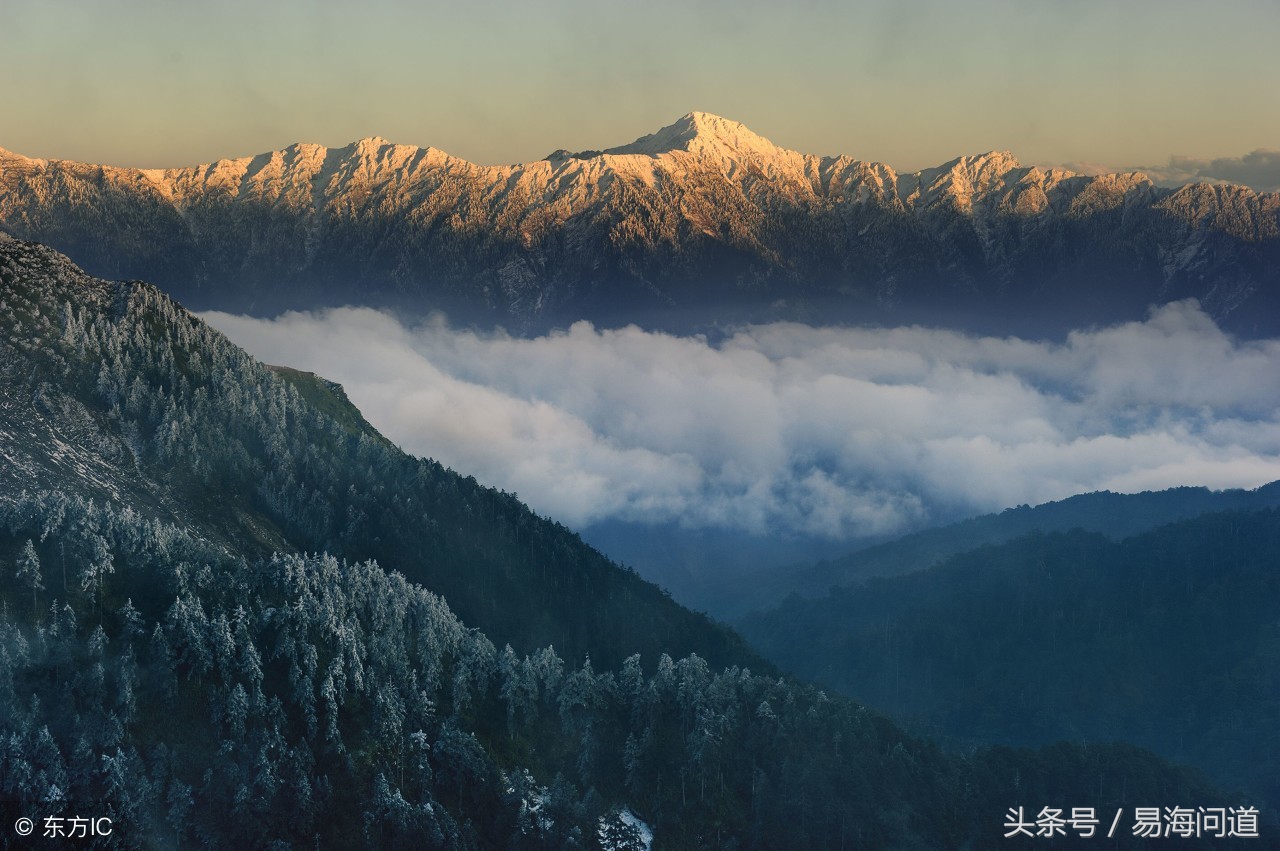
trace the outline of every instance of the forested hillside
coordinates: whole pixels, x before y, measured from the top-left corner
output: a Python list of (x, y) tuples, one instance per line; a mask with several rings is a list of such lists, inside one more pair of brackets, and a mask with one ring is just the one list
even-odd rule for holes
[[(640, 818), (659, 848), (981, 848), (1003, 841), (1011, 807), (1024, 807), (1033, 824), (1044, 808), (1092, 807), (1103, 820), (1122, 807), (1126, 816), (1115, 847), (1147, 847), (1131, 830), (1136, 806), (1241, 807), (1193, 774), (1127, 745), (1059, 746), (1038, 752), (997, 749), (950, 754), (857, 704), (764, 672), (734, 634), (694, 615), (507, 496), (397, 451), (372, 431), (332, 387), (310, 375), (265, 369), (150, 286), (94, 281), (45, 248), (0, 238), (0, 737), (0, 800), (6, 817), (91, 814), (113, 818), (114, 834), (76, 847), (636, 849), (643, 846)], [(1007, 847), (1038, 847), (1026, 836)]]
[(409, 457), (380, 437), (334, 387), (303, 373), (268, 370), (150, 286), (95, 281), (48, 249), (0, 237), (0, 326), (6, 330), (0, 369), (2, 448), (10, 463), (0, 478), (8, 488), (53, 487), (146, 506), (200, 529), (227, 546), (263, 553), (278, 549), (322, 551), (353, 560), (373, 559), (442, 595), (467, 623), (524, 652), (552, 644), (573, 659), (590, 652), (598, 662), (615, 665), (633, 653), (700, 653), (714, 664), (765, 666), (735, 635), (674, 604), (661, 590), (611, 563), (565, 527), (536, 516), (513, 495), (486, 488), (433, 462)]
[[(458, 622), (443, 599), (373, 564), (288, 554), (245, 560), (183, 530), (63, 493), (46, 492), (0, 501), (0, 563), (13, 572), (0, 601), (0, 798), (19, 801), (27, 818), (66, 811), (66, 802), (97, 802), (95, 813), (115, 820), (113, 847), (640, 848), (624, 814), (634, 810), (653, 827), (659, 848), (987, 848), (1000, 839), (1009, 806), (1092, 806), (1105, 815), (1140, 802), (1233, 806), (1195, 777), (1128, 746), (1058, 747), (1041, 752), (996, 750), (951, 757), (856, 704), (736, 667), (716, 671), (700, 657), (632, 657), (613, 668), (565, 659), (549, 648), (519, 655)], [(1117, 847), (1145, 847), (1126, 829)]]
[(969, 742), (1038, 744), (1064, 738), (1081, 741), (1128, 741), (1200, 767), (1222, 784), (1247, 787), (1276, 805), (1280, 795), (1280, 510), (1209, 514), (1116, 542), (1085, 531), (1033, 535), (957, 555), (930, 570), (831, 591), (823, 600), (788, 599), (779, 609), (743, 619), (744, 634), (781, 667), (902, 718), (917, 719), (921, 727)]

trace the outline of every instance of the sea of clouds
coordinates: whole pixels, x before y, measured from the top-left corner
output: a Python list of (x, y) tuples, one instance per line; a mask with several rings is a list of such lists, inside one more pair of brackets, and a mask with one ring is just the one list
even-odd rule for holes
[(202, 317), (267, 363), (290, 365), (338, 381), (372, 424), (400, 446), (519, 496), (537, 511), (577, 528), (608, 520), (846, 540), (899, 532), (942, 516), (989, 511), (1103, 489), (1127, 492), (1187, 485), (1254, 487), (1280, 478), (1280, 340), (1238, 341), (1227, 335), (1192, 301), (1159, 307), (1144, 321), (1073, 333), (1058, 343), (984, 337), (927, 328), (818, 328), (788, 323), (748, 326), (717, 340), (578, 323), (566, 331), (530, 339), (452, 328), (440, 317), (410, 327), (389, 314), (361, 308), (286, 314), (271, 321), (211, 312)]

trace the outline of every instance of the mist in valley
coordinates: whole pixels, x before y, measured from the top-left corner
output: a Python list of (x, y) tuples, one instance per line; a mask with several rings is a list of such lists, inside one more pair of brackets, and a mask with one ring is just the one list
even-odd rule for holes
[(1280, 476), (1280, 340), (1239, 340), (1220, 329), (1193, 300), (1154, 309), (1145, 321), (1074, 332), (1058, 342), (992, 337), (926, 327), (856, 328), (780, 323), (744, 326), (718, 339), (578, 323), (566, 330), (530, 338), (452, 327), (443, 315), (416, 324), (365, 307), (287, 314), (268, 320), (211, 312), (202, 316), (263, 361), (309, 370), (339, 383), (372, 424), (399, 445), (517, 495), (537, 511), (576, 529), (615, 558), (697, 601), (733, 572), (832, 555), (943, 521), (1098, 490), (1133, 492), (1188, 485), (1253, 488)]

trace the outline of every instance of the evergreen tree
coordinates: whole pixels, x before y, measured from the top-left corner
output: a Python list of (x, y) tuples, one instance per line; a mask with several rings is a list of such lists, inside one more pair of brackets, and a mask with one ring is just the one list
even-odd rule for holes
[(16, 561), (16, 570), (15, 575), (18, 582), (31, 590), (33, 618), (37, 616), (39, 611), (37, 596), (38, 592), (44, 589), (41, 567), (39, 559), (31, 539), (27, 539)]

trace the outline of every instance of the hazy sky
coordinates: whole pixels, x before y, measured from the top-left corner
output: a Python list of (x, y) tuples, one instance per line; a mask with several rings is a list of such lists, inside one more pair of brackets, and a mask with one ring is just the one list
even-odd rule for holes
[(626, 143), (696, 108), (735, 118), (781, 145), (817, 154), (846, 153), (908, 169), (935, 165), (957, 154), (1008, 148), (1028, 163), (1166, 164), (1175, 156), (1206, 160), (1280, 148), (1280, 2), (1273, 0), (1002, 1), (736, 2), (535, 0), (519, 3), (289, 0), (201, 3), (178, 0), (0, 0), (0, 146), (31, 155), (140, 166), (182, 165), (265, 151), (303, 140), (338, 146), (367, 135), (439, 148), (481, 163), (527, 162), (558, 148), (585, 149)]

